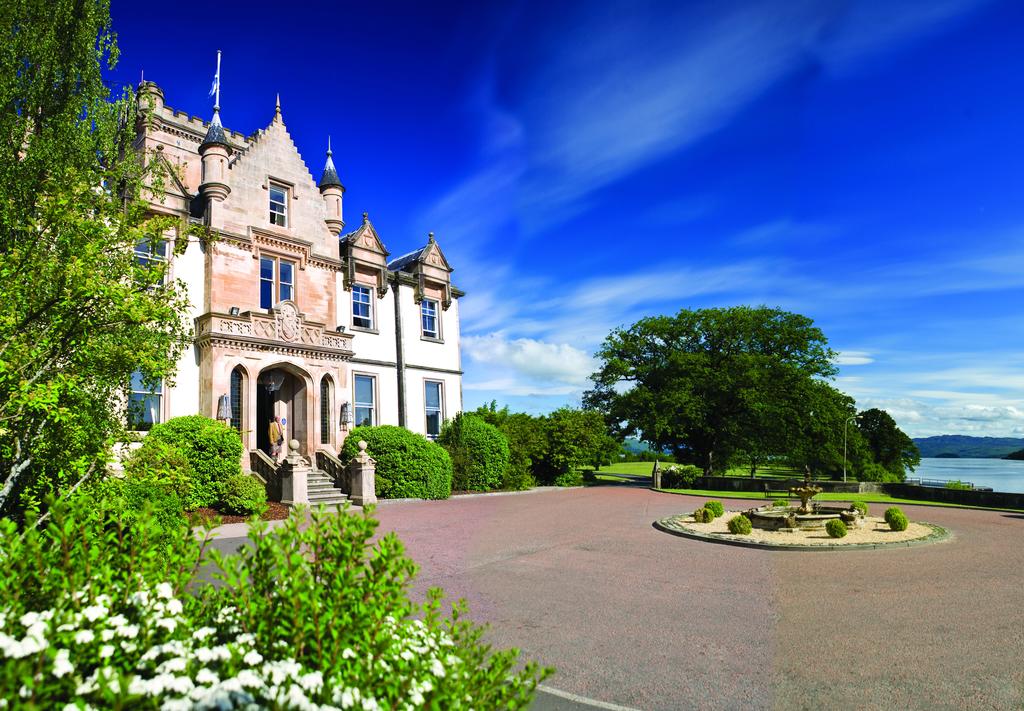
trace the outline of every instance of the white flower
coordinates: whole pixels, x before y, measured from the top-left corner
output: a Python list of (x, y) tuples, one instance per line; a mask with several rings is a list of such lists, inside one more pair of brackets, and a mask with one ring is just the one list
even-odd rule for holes
[(53, 665), (52, 673), (55, 677), (60, 678), (74, 671), (74, 666), (70, 661), (70, 652), (66, 649), (59, 649), (56, 654)]
[(346, 648), (342, 654), (343, 659), (353, 659), (357, 656), (351, 648)]
[(263, 656), (254, 650), (249, 652), (243, 657), (243, 661), (250, 666), (254, 666), (258, 664), (263, 660)]
[(173, 587), (168, 583), (164, 582), (157, 585), (155, 591), (158, 598), (166, 599), (168, 600), (173, 598)]
[(126, 625), (118, 628), (117, 630), (117, 634), (124, 638), (131, 639), (135, 638), (138, 634), (139, 630), (139, 625)]
[(411, 661), (414, 657), (413, 653), (408, 650), (403, 650), (400, 655), (401, 658), (406, 661)]
[(102, 605), (92, 605), (94, 606), (89, 606), (83, 609), (82, 613), (90, 622), (94, 622), (104, 616), (108, 613), (108, 609)]
[(21, 624), (26, 628), (32, 627), (39, 619), (40, 617), (39, 613), (30, 611), (22, 615), (20, 619)]
[(93, 641), (95, 636), (91, 630), (80, 630), (74, 634), (73, 638), (76, 644), (87, 644)]
[(99, 652), (99, 658), (104, 659), (111, 657), (116, 649), (111, 645), (103, 645)]
[(243, 645), (250, 644), (255, 641), (255, 636), (251, 633), (245, 633), (237, 637), (237, 643)]
[(121, 627), (127, 624), (128, 620), (121, 614), (117, 614), (117, 615), (110, 617), (107, 622), (110, 626), (115, 627)]
[(318, 671), (314, 671), (301, 676), (298, 680), (299, 684), (307, 691), (312, 693), (320, 689), (323, 685), (323, 678), (322, 673)]
[(445, 676), (445, 670), (443, 665), (440, 660), (436, 659), (432, 659), (431, 668), (431, 672), (435, 677), (442, 678)]
[(156, 621), (156, 626), (165, 628), (169, 631), (173, 632), (177, 625), (177, 620), (170, 618), (163, 618)]
[(347, 709), (351, 708), (354, 704), (354, 700), (352, 690), (346, 687), (341, 694), (340, 701), (342, 709)]
[(158, 667), (158, 672), (177, 672), (184, 671), (187, 666), (187, 661), (183, 658), (180, 657), (167, 660)]
[(210, 627), (203, 627), (193, 633), (193, 638), (199, 641), (203, 641), (215, 633), (217, 629)]
[(100, 634), (100, 639), (104, 642), (108, 642), (114, 638), (116, 634), (114, 630), (108, 629), (104, 629)]
[(205, 668), (200, 669), (196, 676), (196, 681), (201, 684), (208, 684), (212, 685), (219, 682), (219, 677), (209, 669), (204, 667)]
[(149, 601), (149, 593), (145, 590), (141, 590), (132, 594), (130, 599), (133, 605), (139, 607), (143, 607), (147, 605)]
[(176, 599), (172, 599), (168, 601), (166, 606), (166, 610), (169, 614), (176, 615), (181, 614), (183, 610), (183, 606), (180, 600)]

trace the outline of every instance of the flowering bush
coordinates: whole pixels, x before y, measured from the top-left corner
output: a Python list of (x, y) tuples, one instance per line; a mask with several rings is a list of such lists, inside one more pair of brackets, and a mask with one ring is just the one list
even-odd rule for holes
[[(126, 525), (99, 502), (84, 499), (53, 507), (50, 523), (39, 531), (31, 520), (21, 535), (10, 521), (0, 521), (0, 534), (6, 542), (0, 561), (8, 573), (0, 578), (0, 695), (0, 707), (185, 709), (263, 707), (288, 709), (469, 708), (525, 708), (546, 671), (531, 663), (516, 672), (516, 650), (493, 653), (480, 642), (481, 630), (460, 619), (461, 603), (449, 618), (440, 615), (440, 591), (432, 591), (424, 605), (412, 604), (406, 592), (416, 568), (392, 533), (370, 543), (377, 522), (365, 514), (312, 512), (307, 528), (303, 515), (295, 515), (273, 532), (257, 522), (250, 527), (250, 544), (231, 557), (208, 552), (209, 530), (200, 535), (184, 524), (165, 546), (152, 546), (150, 510)], [(222, 582), (218, 587), (202, 584), (211, 574)], [(197, 576), (204, 565), (213, 570)]]

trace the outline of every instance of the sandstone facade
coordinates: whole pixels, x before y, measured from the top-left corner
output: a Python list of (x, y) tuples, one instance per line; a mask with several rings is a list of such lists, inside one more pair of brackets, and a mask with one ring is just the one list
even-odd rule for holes
[[(148, 160), (164, 161), (172, 170), (162, 198), (152, 200), (152, 211), (207, 225), (212, 237), (167, 250), (170, 276), (186, 284), (195, 328), (195, 345), (180, 363), (174, 383), (165, 384), (139, 428), (180, 415), (199, 413), (226, 420), (239, 429), (246, 449), (266, 449), (268, 422), (275, 415), (285, 421), (285, 439), (299, 439), (301, 453), (309, 458), (320, 448), (336, 453), (358, 417), (376, 424), (396, 424), (429, 436), (436, 433), (439, 422), (462, 409), (458, 298), (463, 294), (451, 285), (451, 268), (432, 235), (422, 247), (393, 260), (365, 212), (354, 229), (344, 234), (343, 191), (330, 154), (318, 184), (292, 142), (278, 105), (270, 125), (248, 136), (222, 127), (217, 113), (210, 123), (167, 107), (162, 90), (150, 81), (139, 85), (139, 97), (150, 118), (140, 121), (138, 145)], [(182, 232), (166, 234), (172, 248)]]

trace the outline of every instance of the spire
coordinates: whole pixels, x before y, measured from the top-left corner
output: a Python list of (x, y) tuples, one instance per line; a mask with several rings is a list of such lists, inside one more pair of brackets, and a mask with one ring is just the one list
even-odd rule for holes
[(280, 95), (278, 92), (276, 95), (275, 111), (275, 115), (273, 121), (275, 123), (279, 123), (283, 122), (282, 114), (281, 112)]
[(332, 152), (329, 136), (326, 157), (327, 155), (325, 166), (320, 180), (318, 186), (322, 189), (329, 187), (338, 187), (343, 188), (332, 159)]
[(220, 70), (221, 50), (217, 51), (217, 68), (210, 94), (215, 96), (214, 111), (206, 137), (199, 147), (201, 152), (206, 146), (217, 145), (223, 145), (229, 147), (219, 114), (220, 106), (219, 98), (220, 96)]

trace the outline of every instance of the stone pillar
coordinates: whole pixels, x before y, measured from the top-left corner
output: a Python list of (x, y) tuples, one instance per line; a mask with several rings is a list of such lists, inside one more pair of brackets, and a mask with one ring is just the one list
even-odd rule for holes
[(656, 460), (653, 466), (652, 473), (652, 488), (657, 489), (662, 489), (662, 474), (659, 461)]
[(361, 506), (376, 503), (375, 488), (375, 468), (376, 462), (366, 452), (367, 444), (364, 440), (358, 443), (359, 452), (350, 462), (348, 466), (351, 489), (350, 498), (355, 505)]
[(278, 471), (281, 478), (282, 488), (282, 503), (288, 505), (309, 504), (308, 491), (308, 477), (311, 473), (312, 469), (299, 453), (300, 445), (297, 439), (291, 439), (288, 444), (290, 452), (279, 466)]

